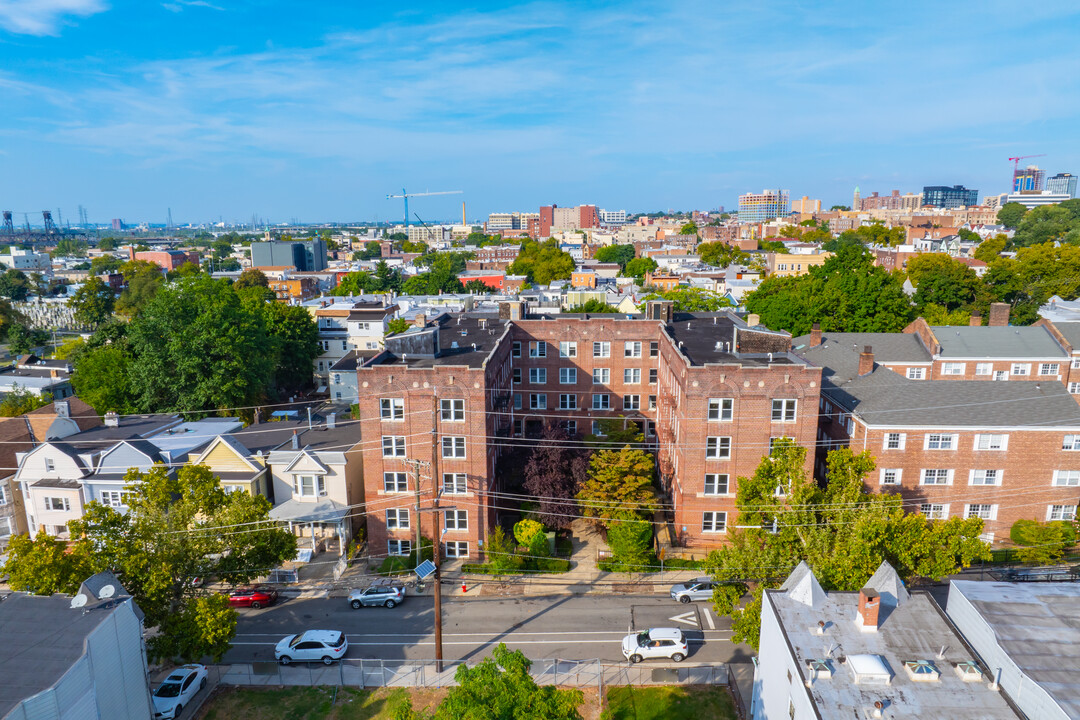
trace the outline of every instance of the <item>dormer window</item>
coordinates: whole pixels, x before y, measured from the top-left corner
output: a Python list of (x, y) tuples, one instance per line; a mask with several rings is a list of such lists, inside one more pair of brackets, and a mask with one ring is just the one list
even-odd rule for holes
[(298, 475), (294, 477), (294, 493), (299, 497), (322, 497), (327, 495), (325, 484), (325, 479), (322, 475), (317, 476), (313, 475)]

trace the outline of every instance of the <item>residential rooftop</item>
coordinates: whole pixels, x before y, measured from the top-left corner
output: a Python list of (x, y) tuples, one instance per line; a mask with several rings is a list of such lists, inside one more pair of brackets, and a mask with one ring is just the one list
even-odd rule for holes
[(1066, 354), (1047, 329), (1041, 326), (1018, 327), (1014, 326), (932, 326), (931, 328), (941, 347), (940, 357), (944, 359), (986, 359), (999, 358), (1008, 359), (1065, 358)]

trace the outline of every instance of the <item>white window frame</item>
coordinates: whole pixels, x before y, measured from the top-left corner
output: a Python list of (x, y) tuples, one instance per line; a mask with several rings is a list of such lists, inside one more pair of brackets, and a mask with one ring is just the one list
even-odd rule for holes
[(408, 492), (408, 474), (404, 472), (383, 472), (384, 480), (383, 491), (389, 493), (399, 493)]
[[(307, 474), (293, 474), (293, 483), (294, 493), (297, 497), (308, 498), (324, 497), (328, 495), (326, 487), (325, 476), (321, 475)], [(305, 487), (305, 481), (310, 481), (309, 486)]]
[(547, 355), (547, 345), (546, 341), (530, 341), (529, 348), (529, 358), (545, 358)]
[(706, 473), (704, 477), (704, 495), (710, 497), (726, 496), (730, 494), (730, 476), (726, 473)]
[(611, 410), (610, 395), (606, 393), (596, 393), (592, 395), (592, 410)]
[(1009, 435), (1004, 433), (986, 433), (975, 435), (973, 449), (977, 451), (1006, 451), (1008, 448), (1008, 441)]
[(728, 422), (733, 420), (733, 414), (734, 398), (709, 398), (708, 403), (708, 413), (707, 417), (709, 421), (713, 421)]
[(564, 368), (559, 368), (559, 384), (567, 385), (576, 384), (577, 382), (577, 368), (570, 367), (570, 368), (562, 367)]
[(610, 384), (610, 368), (594, 368), (592, 372), (592, 382), (595, 384)]
[(731, 436), (711, 436), (706, 438), (706, 460), (723, 460), (730, 459), (731, 455)]
[(444, 557), (465, 558), (469, 558), (469, 545), (468, 541), (447, 541), (443, 543)]
[(53, 512), (70, 512), (70, 499), (66, 497), (60, 497), (48, 496), (44, 498), (45, 506), (45, 510)]
[(465, 418), (464, 399), (440, 399), (440, 419), (445, 422), (464, 422)]
[(607, 341), (593, 341), (593, 358), (609, 358), (611, 355), (611, 343)]
[(443, 480), (442, 493), (449, 495), (460, 495), (467, 494), (468, 490), (468, 482), (466, 473), (443, 473)]
[(627, 394), (623, 396), (623, 410), (640, 410), (640, 395), (636, 394)]
[[(883, 450), (904, 450), (906, 446), (906, 433), (885, 433), (883, 441)], [(897, 443), (897, 447), (890, 447), (890, 444), (895, 436)]]
[(529, 384), (547, 384), (547, 368), (529, 368)]
[(404, 419), (404, 398), (380, 398), (380, 416), (383, 421), (399, 421)]
[(907, 379), (914, 380), (925, 380), (925, 367), (908, 367), (906, 373)]
[(623, 380), (624, 384), (641, 384), (641, 368), (624, 368), (624, 376)]
[(578, 410), (577, 398), (576, 394), (568, 393), (570, 394), (560, 394), (559, 399), (559, 410)]
[(1080, 486), (1080, 470), (1055, 470), (1053, 476), (1052, 485), (1056, 487), (1075, 487)]
[(547, 393), (529, 393), (529, 410), (547, 410)]
[(702, 532), (706, 533), (721, 534), (726, 533), (727, 511), (704, 511), (702, 514)]
[(382, 457), (406, 457), (406, 441), (405, 436), (382, 436)]
[(55, 461), (51, 458), (44, 458), (45, 472), (55, 472)]
[[(106, 506), (115, 508), (125, 506), (126, 504), (123, 497), (124, 493), (119, 490), (101, 490), (101, 504)], [(0, 494), (2, 494), (2, 489), (0, 489)]]
[(1062, 448), (1063, 451), (1080, 451), (1080, 434), (1067, 434), (1063, 437)]
[(390, 539), (387, 542), (387, 553), (391, 556), (408, 556), (411, 552), (411, 540), (403, 539), (404, 540)]
[(957, 449), (958, 443), (958, 435), (950, 433), (927, 433), (924, 438), (924, 450), (932, 450), (953, 451)]
[(455, 509), (444, 511), (444, 527), (446, 531), (463, 531), (468, 530), (468, 511)]
[(442, 458), (453, 459), (462, 459), (466, 457), (466, 438), (463, 436), (443, 436), (441, 440), (442, 454)]
[(1068, 392), (1071, 394), (1080, 394), (1080, 382), (1068, 382)]
[(993, 363), (987, 362), (976, 363), (975, 376), (993, 376)]
[(573, 358), (577, 357), (577, 341), (560, 341), (559, 346), (559, 357), (564, 358)]
[(1012, 363), (1010, 370), (1011, 375), (1016, 376), (1029, 376), (1031, 369), (1031, 363)]
[(1077, 505), (1056, 505), (1052, 504), (1047, 506), (1046, 521), (1070, 521), (1076, 518)]
[(1001, 486), (1003, 475), (1003, 469), (973, 469), (969, 471), (969, 486)]
[(993, 375), (993, 381), (1009, 381), (1009, 372), (1006, 370), (1002, 370), (1000, 371), (995, 371)]
[(387, 529), (406, 530), (411, 529), (411, 520), (409, 508), (393, 508), (386, 510), (385, 523)]
[(902, 468), (881, 468), (879, 476), (879, 485), (898, 486), (902, 484), (902, 476), (903, 472)]
[(986, 503), (973, 503), (965, 505), (963, 517), (966, 519), (977, 518), (987, 521), (991, 521), (996, 520), (998, 505)]
[(642, 358), (642, 341), (624, 341), (624, 358)]
[[(952, 469), (940, 468), (923, 468), (920, 473), (920, 486), (951, 486), (953, 482), (954, 471)], [(945, 482), (938, 482), (941, 472), (945, 472)], [(933, 473), (934, 481), (928, 482), (929, 473)]]
[(922, 503), (919, 507), (919, 513), (923, 515), (927, 520), (944, 520), (948, 518), (949, 508), (949, 503)]
[(963, 376), (966, 371), (966, 363), (948, 362), (942, 364), (941, 369), (941, 375), (946, 376)]
[(1060, 363), (1040, 363), (1039, 368), (1039, 376), (1044, 377), (1050, 377), (1057, 376), (1060, 372)]
[(788, 398), (777, 398), (772, 400), (772, 408), (771, 421), (774, 423), (792, 423), (796, 421), (797, 417), (797, 400)]

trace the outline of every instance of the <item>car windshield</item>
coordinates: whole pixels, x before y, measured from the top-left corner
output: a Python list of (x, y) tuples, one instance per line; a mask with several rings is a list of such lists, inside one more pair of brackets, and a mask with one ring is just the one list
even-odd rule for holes
[(344, 644), (345, 640), (345, 635), (342, 633), (338, 633), (337, 638), (331, 640), (331, 647), (337, 648)]
[(298, 634), (293, 637), (289, 643), (289, 648), (295, 648), (302, 640), (302, 636)]
[(647, 630), (638, 634), (637, 639), (637, 644), (639, 647), (645, 645), (649, 640), (649, 634)]
[(171, 698), (179, 696), (181, 689), (181, 685), (178, 683), (169, 682), (161, 685), (155, 692), (155, 696), (163, 698)]

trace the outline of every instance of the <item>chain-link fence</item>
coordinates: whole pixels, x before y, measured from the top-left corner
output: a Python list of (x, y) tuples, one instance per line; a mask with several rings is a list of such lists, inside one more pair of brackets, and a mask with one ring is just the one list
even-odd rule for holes
[[(375, 687), (401, 686), (412, 687), (442, 687), (456, 684), (455, 674), (461, 662), (443, 662), (440, 671), (435, 660), (406, 660), (348, 659), (334, 665), (308, 664), (282, 666), (271, 661), (214, 666), (213, 670), (222, 685), (249, 686), (328, 686)], [(725, 664), (664, 666), (607, 662), (598, 660), (582, 660), (543, 659), (533, 661), (530, 672), (538, 684), (568, 687), (604, 687), (614, 685), (729, 685), (729, 675)]]

